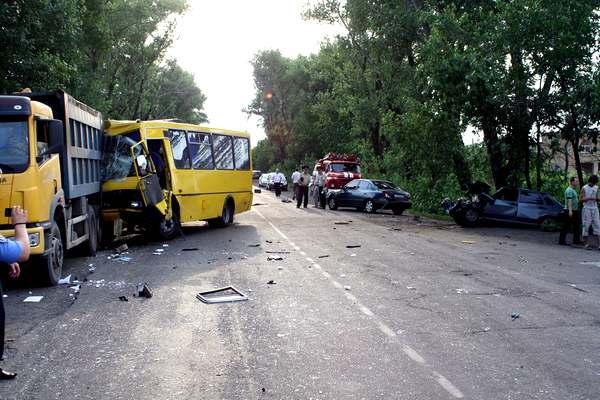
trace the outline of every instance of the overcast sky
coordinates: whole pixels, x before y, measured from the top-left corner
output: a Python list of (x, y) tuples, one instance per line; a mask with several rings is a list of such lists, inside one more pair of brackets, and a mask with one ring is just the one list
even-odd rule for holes
[(265, 137), (258, 118), (254, 117), (249, 118), (241, 111), (254, 99), (255, 89), (250, 61), (259, 50), (279, 49), (284, 56), (294, 57), (300, 54), (305, 55), (318, 52), (322, 41), (341, 32), (340, 28), (303, 20), (301, 14), (307, 5), (307, 0), (255, 0), (251, 1), (237, 0), (188, 0), (191, 9), (179, 20), (175, 42), (169, 56), (177, 59), (181, 67), (194, 74), (197, 85), (207, 97), (205, 108), (211, 126), (237, 130), (246, 130), (251, 133), (253, 144)]

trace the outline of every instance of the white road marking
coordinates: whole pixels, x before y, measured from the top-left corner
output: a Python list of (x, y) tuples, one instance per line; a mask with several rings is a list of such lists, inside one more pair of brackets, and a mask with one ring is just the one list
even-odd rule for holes
[[(369, 308), (365, 306), (352, 294), (345, 291), (344, 294), (346, 298), (354, 303), (362, 313), (368, 316), (374, 321), (381, 332), (390, 338), (397, 338), (396, 332), (380, 320), (378, 316), (373, 313)], [(333, 286), (344, 291), (344, 286), (331, 277), (329, 273), (323, 270), (319, 264), (315, 263), (313, 259), (305, 256), (308, 255), (303, 251), (282, 232), (270, 221), (258, 211), (254, 209), (253, 210), (263, 219), (283, 238), (295, 249), (311, 263), (316, 269), (320, 269), (322, 274), (329, 279)], [(439, 385), (447, 391), (451, 395), (456, 398), (463, 398), (464, 394), (445, 377), (433, 369), (431, 372)], [(420, 354), (407, 344), (402, 344), (402, 351), (413, 361), (424, 366), (428, 366), (425, 360)], [(596, 263), (592, 262), (582, 262), (579, 264), (590, 264), (600, 267), (600, 262)]]
[(425, 360), (411, 347), (405, 344), (402, 347), (403, 352), (412, 359), (412, 360), (421, 364), (425, 364)]
[(455, 398), (463, 398), (464, 396), (462, 392), (457, 388), (446, 378), (442, 375), (435, 371), (433, 371), (433, 375), (435, 376), (438, 383)]

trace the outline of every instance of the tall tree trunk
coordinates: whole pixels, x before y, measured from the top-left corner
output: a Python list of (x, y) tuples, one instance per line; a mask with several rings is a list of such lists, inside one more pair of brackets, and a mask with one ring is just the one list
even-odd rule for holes
[(484, 120), (482, 129), (485, 143), (490, 162), (490, 166), (495, 187), (499, 188), (507, 185), (507, 178), (505, 169), (503, 167), (503, 158), (501, 150), (501, 146), (497, 132), (497, 127), (490, 121)]
[(536, 190), (541, 191), (542, 182), (541, 173), (541, 132), (540, 125), (539, 121), (536, 121), (537, 128), (536, 137)]
[(577, 174), (580, 184), (583, 185), (584, 179), (583, 181), (583, 176), (580, 158), (579, 151), (579, 139), (576, 135), (571, 142), (574, 155), (575, 164), (577, 172)]

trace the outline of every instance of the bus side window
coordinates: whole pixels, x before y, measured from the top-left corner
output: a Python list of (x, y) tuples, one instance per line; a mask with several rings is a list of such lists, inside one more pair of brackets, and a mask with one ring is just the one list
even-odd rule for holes
[(192, 162), (193, 169), (200, 169), (209, 170), (214, 169), (214, 162), (212, 149), (211, 136), (209, 133), (193, 132), (188, 132), (188, 140)]
[(188, 144), (186, 139), (186, 135), (185, 131), (175, 130), (170, 130), (170, 134), (171, 146), (173, 157), (174, 162), (177, 169), (190, 169), (191, 167), (190, 157), (188, 149)]
[(249, 148), (250, 150), (249, 141), (247, 138), (238, 137), (234, 137), (234, 154), (235, 166), (237, 170), (250, 170), (250, 155)]
[(224, 135), (213, 134), (213, 146), (215, 162), (217, 169), (228, 170), (234, 170), (233, 152), (232, 137)]

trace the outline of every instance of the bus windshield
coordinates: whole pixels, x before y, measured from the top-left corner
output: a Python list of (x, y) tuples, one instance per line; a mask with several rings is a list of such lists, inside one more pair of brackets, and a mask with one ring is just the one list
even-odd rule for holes
[(29, 163), (29, 143), (28, 136), (27, 121), (23, 119), (16, 119), (12, 120), (0, 120), (0, 169), (5, 173), (17, 173), (25, 171)]
[[(113, 136), (105, 139), (104, 149), (102, 163), (102, 181), (113, 180), (122, 180), (129, 176), (135, 176), (135, 172), (133, 164), (133, 160), (131, 152), (131, 148), (136, 142), (128, 136)], [(134, 156), (139, 155), (139, 148)]]

